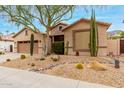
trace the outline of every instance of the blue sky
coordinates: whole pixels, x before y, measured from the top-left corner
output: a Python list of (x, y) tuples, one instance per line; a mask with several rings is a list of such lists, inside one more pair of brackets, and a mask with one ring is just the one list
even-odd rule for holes
[[(124, 18), (124, 6), (120, 6), (114, 5), (116, 6), (103, 6), (103, 8), (99, 7), (95, 7), (96, 15), (96, 19), (100, 21), (109, 22), (107, 23), (112, 23), (112, 24), (108, 30), (108, 31), (119, 30), (124, 30), (124, 23), (122, 23), (122, 22)], [(13, 24), (8, 22), (4, 19), (0, 17), (0, 32), (1, 32), (5, 34), (6, 34), (7, 29), (9, 32), (9, 33), (16, 32), (17, 32), (21, 29), (22, 29), (21, 27), (17, 27), (17, 26)], [(77, 8), (74, 13), (73, 18), (67, 21), (66, 22), (66, 23), (70, 23), (70, 24), (81, 18), (90, 18), (90, 12), (86, 13), (86, 11), (82, 8)], [(36, 25), (38, 25), (38, 28), (42, 31), (44, 31), (44, 28), (39, 26), (37, 22)]]

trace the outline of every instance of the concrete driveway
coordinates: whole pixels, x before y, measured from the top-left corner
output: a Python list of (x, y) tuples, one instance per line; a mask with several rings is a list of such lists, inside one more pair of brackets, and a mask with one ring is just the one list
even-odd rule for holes
[(5, 53), (5, 55), (0, 55), (0, 63), (7, 61), (5, 60), (7, 59), (12, 59), (10, 60), (15, 59), (16, 59), (20, 57), (21, 53)]
[(41, 74), (33, 72), (31, 72), (23, 70), (14, 69), (5, 67), (1, 67), (0, 65), (0, 88), (108, 88), (111, 86), (108, 86), (97, 84), (85, 82), (77, 80), (70, 79), (58, 77), (49, 75)]

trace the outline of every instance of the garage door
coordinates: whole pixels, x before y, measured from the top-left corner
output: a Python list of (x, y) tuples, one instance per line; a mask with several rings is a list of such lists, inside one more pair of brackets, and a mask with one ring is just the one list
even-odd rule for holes
[[(30, 53), (30, 41), (19, 41), (18, 44), (18, 52), (21, 53)], [(34, 44), (34, 53), (37, 54), (38, 52), (38, 41), (35, 41)]]
[(74, 50), (77, 51), (83, 51), (86, 52), (84, 51), (88, 52), (89, 50), (89, 31), (78, 31), (74, 32)]

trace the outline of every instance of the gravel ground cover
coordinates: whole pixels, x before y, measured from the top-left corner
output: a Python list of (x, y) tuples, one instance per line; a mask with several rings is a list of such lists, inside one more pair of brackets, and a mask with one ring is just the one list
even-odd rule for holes
[[(114, 60), (108, 57), (97, 57), (79, 56), (74, 56), (60, 55), (60, 60), (58, 62), (54, 62), (51, 60), (51, 56), (46, 57), (46, 59), (44, 60), (40, 60), (40, 56), (36, 56), (38, 55), (32, 57), (28, 57), (25, 59), (17, 59), (7, 62), (1, 63), (0, 66), (3, 66), (15, 68), (26, 70), (33, 71), (40, 73), (48, 74), (53, 75), (54, 75), (62, 77), (76, 79), (81, 80), (89, 82), (102, 84), (111, 86), (116, 87), (124, 87), (124, 62), (123, 64), (124, 57), (120, 57), (121, 62), (120, 63), (120, 69), (115, 69), (114, 66)], [(87, 68), (87, 66), (86, 65), (92, 61), (93, 61), (95, 60), (101, 63), (106, 65), (107, 66), (107, 70), (103, 71), (98, 71), (91, 69)], [(78, 63), (84, 63), (84, 68), (82, 69), (78, 69), (74, 66)]]

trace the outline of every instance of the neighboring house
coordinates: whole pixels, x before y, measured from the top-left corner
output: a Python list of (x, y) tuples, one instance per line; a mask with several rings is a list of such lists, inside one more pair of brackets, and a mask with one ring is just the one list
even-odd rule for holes
[(9, 52), (13, 52), (14, 44), (14, 39), (12, 38), (13, 36), (13, 34), (8, 34), (10, 35), (1, 35), (0, 38), (0, 51)]
[(40, 54), (41, 53), (43, 48), (42, 49), (43, 45), (42, 47), (43, 44), (41, 43), (45, 42), (41, 40), (44, 40), (44, 35), (46, 34), (39, 32), (41, 31), (36, 30), (38, 31), (33, 31), (25, 27), (26, 28), (24, 28), (13, 36), (14, 40), (14, 46), (15, 44), (14, 48), (14, 52), (23, 53), (30, 53), (30, 40), (31, 34), (34, 34), (34, 54)]
[[(70, 55), (75, 55), (77, 50), (79, 53), (79, 55), (90, 55), (89, 43), (90, 29), (90, 20), (88, 19), (81, 19), (75, 22), (63, 29), (64, 35), (64, 42), (66, 46), (66, 42), (70, 41), (69, 42), (69, 48), (68, 50)], [(106, 33), (108, 28), (109, 28), (111, 24), (109, 23), (101, 22), (97, 21), (98, 29), (99, 44), (98, 47), (98, 56), (106, 56), (107, 54), (107, 33)]]

